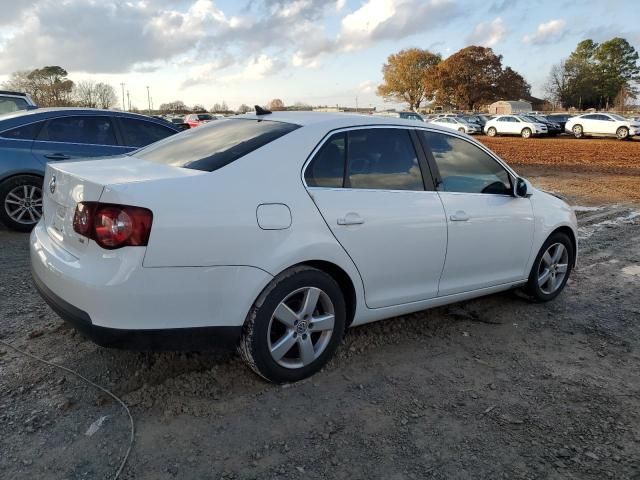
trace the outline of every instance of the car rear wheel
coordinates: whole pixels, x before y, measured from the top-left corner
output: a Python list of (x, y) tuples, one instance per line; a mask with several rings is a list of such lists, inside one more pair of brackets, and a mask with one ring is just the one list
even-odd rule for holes
[(574, 136), (579, 139), (583, 137), (584, 136), (583, 127), (580, 125), (574, 125), (572, 129)]
[(618, 139), (623, 140), (629, 138), (629, 130), (625, 127), (621, 127), (617, 129), (616, 135)]
[(459, 129), (458, 127), (458, 131), (462, 133), (465, 133), (465, 131), (464, 127), (460, 127)]
[(572, 269), (574, 254), (573, 244), (567, 235), (560, 232), (556, 232), (547, 239), (540, 250), (534, 262), (525, 290), (535, 301), (549, 301), (558, 296), (565, 286), (569, 278)]
[(8, 227), (16, 231), (27, 232), (31, 230), (40, 219), (42, 215), (42, 178), (34, 175), (18, 175), (7, 180), (0, 185), (0, 220)]
[(286, 271), (274, 278), (257, 299), (246, 319), (238, 350), (245, 362), (253, 371), (267, 380), (276, 383), (296, 382), (312, 375), (321, 369), (333, 355), (343, 336), (346, 322), (346, 310), (344, 297), (336, 281), (329, 275), (315, 268), (300, 266)]
[(495, 137), (497, 133), (497, 131), (494, 127), (490, 127), (487, 131), (487, 135), (490, 137)]
[(531, 137), (532, 133), (531, 129), (529, 128), (524, 128), (521, 133), (522, 138), (524, 138), (526, 139)]

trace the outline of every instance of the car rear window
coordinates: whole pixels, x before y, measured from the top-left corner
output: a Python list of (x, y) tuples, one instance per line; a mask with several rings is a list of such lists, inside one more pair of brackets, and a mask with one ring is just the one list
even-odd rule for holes
[(136, 157), (149, 161), (175, 166), (205, 171), (214, 171), (283, 136), (301, 126), (294, 124), (274, 121), (245, 119), (230, 119), (209, 123), (196, 129), (191, 129), (153, 144), (134, 153)]

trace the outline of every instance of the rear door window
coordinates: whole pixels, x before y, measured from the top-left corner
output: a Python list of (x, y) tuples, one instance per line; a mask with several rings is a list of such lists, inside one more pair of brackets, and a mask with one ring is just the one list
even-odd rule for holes
[(342, 133), (334, 134), (321, 148), (310, 163), (305, 172), (305, 181), (309, 187), (317, 187), (338, 188), (343, 187), (346, 153), (346, 133)]
[(246, 119), (230, 119), (208, 123), (196, 129), (190, 129), (155, 143), (135, 153), (138, 158), (158, 163), (206, 171), (214, 171), (283, 136), (295, 130), (301, 126), (295, 124), (275, 121)]
[(110, 118), (106, 116), (72, 116), (56, 118), (48, 121), (40, 131), (36, 140), (69, 143), (101, 145), (117, 145), (113, 124)]
[(347, 158), (347, 175), (345, 182), (347, 187), (359, 189), (414, 190), (424, 190), (424, 184), (415, 149), (408, 130), (402, 129), (377, 128), (350, 131), (348, 135)]
[(163, 139), (176, 133), (178, 133), (172, 129), (153, 122), (128, 118), (119, 118), (124, 146), (133, 147), (143, 147)]

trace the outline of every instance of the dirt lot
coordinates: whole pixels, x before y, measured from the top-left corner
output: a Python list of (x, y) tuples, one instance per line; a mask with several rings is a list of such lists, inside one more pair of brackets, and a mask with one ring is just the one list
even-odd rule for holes
[(522, 175), (534, 178), (537, 185), (546, 189), (559, 191), (579, 201), (592, 204), (602, 202), (640, 202), (640, 138), (629, 141), (620, 141), (613, 139), (588, 139), (578, 140), (565, 136), (550, 138), (533, 138), (527, 141), (519, 137), (506, 137), (492, 138), (484, 136), (478, 138), (509, 162)]
[[(336, 359), (313, 379), (285, 387), (265, 384), (247, 370), (233, 353), (136, 353), (102, 349), (76, 335), (40, 300), (30, 281), (26, 235), (0, 230), (0, 338), (73, 369), (114, 391), (130, 405), (137, 427), (135, 447), (122, 479), (272, 479), (276, 478), (439, 479), (640, 479), (640, 206), (628, 200), (639, 200), (640, 142), (507, 139), (499, 138), (486, 142), (536, 183), (566, 194), (579, 208), (581, 242), (579, 264), (565, 292), (551, 304), (532, 304), (510, 292), (349, 330)], [(10, 479), (58, 478), (88, 479), (112, 477), (128, 444), (128, 420), (117, 403), (73, 377), (32, 361), (0, 345), (0, 477)], [(107, 417), (94, 435), (86, 434), (92, 422)], [(620, 177), (629, 181), (618, 189)]]

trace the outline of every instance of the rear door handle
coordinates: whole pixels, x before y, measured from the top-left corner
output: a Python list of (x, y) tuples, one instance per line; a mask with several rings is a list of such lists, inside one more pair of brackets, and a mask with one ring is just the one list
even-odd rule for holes
[(343, 217), (337, 219), (337, 225), (356, 225), (364, 223), (364, 219), (354, 212), (349, 212)]
[(46, 158), (53, 160), (65, 160), (70, 158), (70, 156), (60, 153), (49, 153), (51, 154), (46, 154), (45, 157)]
[(454, 214), (449, 217), (451, 221), (468, 221), (469, 217), (467, 213), (461, 210), (459, 210)]

